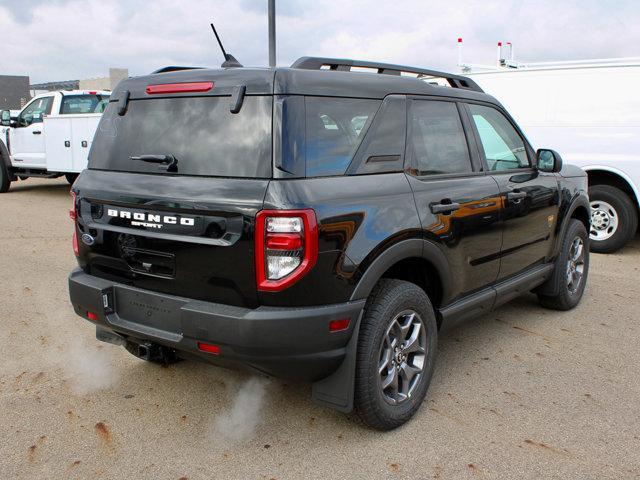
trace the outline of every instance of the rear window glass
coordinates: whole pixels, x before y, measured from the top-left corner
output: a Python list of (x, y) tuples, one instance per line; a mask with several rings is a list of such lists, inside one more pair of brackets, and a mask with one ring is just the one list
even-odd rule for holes
[(305, 101), (306, 113), (306, 177), (327, 176), (344, 174), (361, 142), (367, 129), (381, 102), (377, 100), (313, 97), (306, 97)]
[(75, 114), (98, 113), (103, 113), (109, 101), (109, 95), (65, 95), (62, 100), (61, 114)]
[(99, 124), (89, 157), (89, 168), (144, 173), (163, 173), (167, 169), (160, 164), (130, 159), (134, 157), (153, 155), (170, 155), (178, 159), (177, 172), (172, 174), (234, 177), (267, 178), (271, 176), (271, 156), (272, 96), (246, 96), (239, 114), (232, 114), (229, 110), (230, 97), (208, 97), (166, 98), (130, 101), (126, 114), (119, 117), (115, 101), (109, 104)]

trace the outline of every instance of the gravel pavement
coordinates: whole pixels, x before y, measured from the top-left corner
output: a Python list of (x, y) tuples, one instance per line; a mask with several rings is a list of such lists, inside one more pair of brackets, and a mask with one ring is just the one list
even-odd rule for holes
[(534, 296), (526, 296), (486, 316), (442, 335), (437, 368), (425, 403), (414, 419), (404, 427), (386, 434), (366, 429), (353, 418), (310, 403), (310, 385), (270, 380), (187, 361), (165, 369), (147, 364), (118, 347), (96, 342), (92, 326), (75, 315), (68, 301), (67, 274), (76, 264), (71, 247), (70, 198), (65, 180), (29, 180), (13, 184), (9, 193), (0, 196), (1, 241), (3, 253), (0, 258), (0, 348), (4, 356), (0, 370), (0, 478), (209, 479), (541, 479), (640, 479), (640, 246), (640, 237), (616, 255), (592, 255), (590, 278), (583, 303), (573, 311), (561, 313), (539, 308)]

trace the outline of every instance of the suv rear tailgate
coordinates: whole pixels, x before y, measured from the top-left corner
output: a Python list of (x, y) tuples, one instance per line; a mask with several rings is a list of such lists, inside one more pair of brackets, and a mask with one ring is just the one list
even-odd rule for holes
[(254, 258), (253, 229), (256, 212), (261, 209), (269, 179), (198, 177), (86, 170), (76, 184), (79, 261), (84, 270), (92, 275), (145, 289), (194, 299), (252, 308), (257, 306)]

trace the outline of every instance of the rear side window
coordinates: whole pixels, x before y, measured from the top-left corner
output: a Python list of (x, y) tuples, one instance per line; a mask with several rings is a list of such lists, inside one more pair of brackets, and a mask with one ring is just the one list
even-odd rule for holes
[(524, 142), (515, 129), (503, 114), (493, 108), (475, 104), (469, 104), (469, 109), (481, 141), (487, 164), (490, 171), (526, 168), (530, 166)]
[(108, 95), (65, 95), (62, 100), (61, 110), (60, 114), (75, 114), (98, 113), (103, 113), (110, 98)]
[(411, 137), (409, 146), (412, 150), (413, 162), (418, 175), (453, 174), (467, 173), (472, 171), (471, 163), (465, 135), (456, 104), (452, 102), (416, 100), (412, 102), (410, 118), (411, 126)]
[(306, 147), (306, 176), (311, 177), (340, 175), (344, 174), (360, 144), (372, 119), (376, 112), (381, 102), (376, 100), (317, 97), (305, 97), (306, 121), (305, 133)]
[(118, 116), (116, 102), (110, 103), (99, 124), (89, 157), (89, 168), (144, 173), (163, 173), (162, 166), (130, 158), (148, 155), (173, 155), (178, 161), (176, 174), (209, 176), (267, 178), (271, 177), (271, 160), (272, 96), (246, 96), (239, 114), (231, 114), (229, 108), (229, 97), (156, 98), (130, 101), (125, 116)]

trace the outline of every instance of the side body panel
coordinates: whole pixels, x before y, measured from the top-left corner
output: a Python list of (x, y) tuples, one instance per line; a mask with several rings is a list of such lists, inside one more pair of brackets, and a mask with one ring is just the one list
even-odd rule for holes
[(363, 273), (378, 255), (394, 244), (410, 238), (421, 238), (420, 223), (410, 187), (404, 172), (388, 174), (271, 181), (266, 194), (263, 209), (289, 209), (314, 208), (317, 217), (319, 232), (319, 252), (317, 264), (302, 280), (282, 292), (274, 293), (263, 292), (258, 294), (262, 305), (282, 306), (293, 306), (311, 304), (336, 303), (348, 301)]

